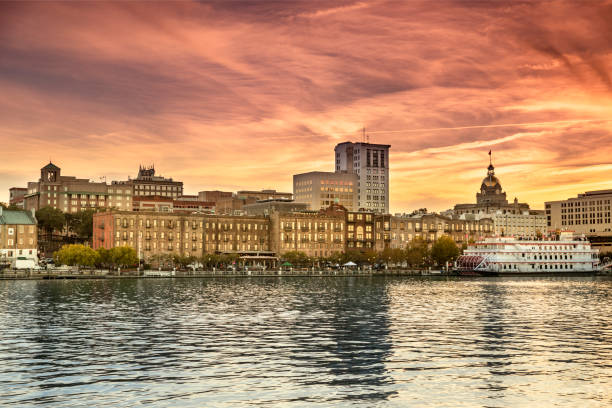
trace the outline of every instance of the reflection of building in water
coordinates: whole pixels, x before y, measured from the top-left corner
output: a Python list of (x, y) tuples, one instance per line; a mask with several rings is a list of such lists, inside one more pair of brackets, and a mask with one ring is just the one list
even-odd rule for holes
[[(389, 301), (387, 295), (387, 285), (382, 280), (378, 283), (358, 278), (342, 279), (330, 278), (324, 285), (319, 281), (307, 281), (313, 287), (303, 290), (301, 314), (307, 317), (296, 320), (292, 333), (292, 339), (298, 347), (291, 352), (298, 354), (291, 359), (305, 359), (309, 367), (328, 370), (330, 379), (325, 383), (317, 385), (334, 387), (334, 399), (353, 400), (363, 401), (367, 399), (373, 404), (379, 401), (384, 401), (396, 394), (396, 391), (390, 388), (392, 381), (385, 366), (392, 353), (392, 345), (389, 326)], [(316, 333), (316, 338), (303, 335), (306, 333)], [(322, 285), (327, 289), (323, 292), (319, 291)], [(308, 383), (309, 378), (304, 378), (304, 382)], [(313, 296), (313, 291), (317, 291), (317, 295)]]

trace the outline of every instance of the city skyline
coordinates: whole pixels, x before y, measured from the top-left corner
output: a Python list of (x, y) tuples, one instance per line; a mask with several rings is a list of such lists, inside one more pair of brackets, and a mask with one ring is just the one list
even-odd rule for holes
[(333, 171), (333, 146), (344, 141), (361, 142), (361, 128), (365, 126), (371, 142), (394, 145), (389, 157), (391, 213), (426, 207), (439, 212), (457, 203), (473, 201), (488, 164), (488, 151), (492, 149), (495, 168), (509, 199), (517, 198), (541, 210), (544, 202), (610, 187), (612, 116), (611, 46), (607, 40), (612, 30), (610, 2), (591, 2), (588, 7), (562, 2), (525, 4), (444, 2), (432, 10), (428, 3), (345, 2), (331, 7), (322, 2), (284, 3), (281, 9), (274, 3), (99, 3), (1, 3), (0, 12), (0, 86), (6, 96), (0, 102), (0, 133), (5, 153), (0, 167), (0, 201), (8, 201), (8, 189), (38, 178), (38, 170), (51, 159), (67, 174), (111, 181), (133, 177), (138, 164), (154, 162), (162, 175), (184, 181), (188, 195), (206, 189), (232, 190), (271, 188), (291, 192), (292, 174), (314, 171)]

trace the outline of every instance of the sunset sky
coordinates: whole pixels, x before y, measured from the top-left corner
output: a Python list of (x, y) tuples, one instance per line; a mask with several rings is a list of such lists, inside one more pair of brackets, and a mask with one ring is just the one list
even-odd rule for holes
[(341, 141), (361, 141), (361, 127), (366, 126), (371, 142), (391, 144), (390, 206), (393, 213), (424, 207), (441, 211), (461, 202), (474, 202), (492, 150), (497, 173), (510, 201), (515, 197), (541, 209), (545, 200), (563, 199), (588, 190), (612, 188), (612, 1), (519, 2), (367, 1), (324, 2), (311, 0), (298, 2), (281, 1), (157, 2), (0, 2), (0, 201), (8, 201), (8, 189), (39, 178), (39, 169), (50, 160), (62, 168), (62, 174), (109, 181), (136, 176), (139, 164), (154, 164), (159, 174), (184, 181), (186, 194), (206, 189), (230, 190), (272, 188), (291, 192), (293, 173), (334, 170), (333, 147)]

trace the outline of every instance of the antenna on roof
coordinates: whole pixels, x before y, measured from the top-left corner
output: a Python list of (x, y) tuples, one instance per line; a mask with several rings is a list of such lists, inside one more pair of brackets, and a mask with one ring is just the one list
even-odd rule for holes
[(365, 125), (362, 129), (362, 142), (367, 143), (369, 143), (369, 136), (366, 132), (366, 128)]

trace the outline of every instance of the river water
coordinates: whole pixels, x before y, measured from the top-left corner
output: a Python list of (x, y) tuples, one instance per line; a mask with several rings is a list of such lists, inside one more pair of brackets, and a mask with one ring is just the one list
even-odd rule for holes
[(603, 407), (612, 405), (612, 280), (608, 278), (521, 278), (437, 279), (345, 277), (339, 278), (253, 278), (27, 281), (0, 281), (0, 406), (132, 407), (138, 405), (157, 407), (315, 407), (378, 406), (529, 407), (544, 406)]

